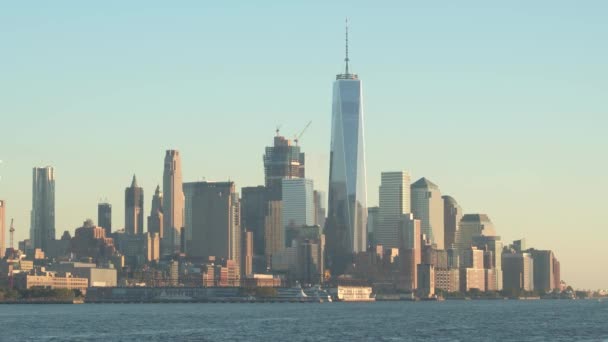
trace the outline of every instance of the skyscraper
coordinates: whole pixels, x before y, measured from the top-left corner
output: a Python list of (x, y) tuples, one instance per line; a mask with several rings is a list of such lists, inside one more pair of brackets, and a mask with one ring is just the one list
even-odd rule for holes
[(438, 186), (427, 179), (423, 177), (411, 185), (411, 200), (412, 212), (415, 218), (421, 220), (421, 224), (422, 232), (431, 243), (436, 244), (437, 249), (444, 249), (444, 203)]
[(267, 192), (265, 186), (259, 186), (255, 187), (245, 187), (241, 189), (241, 225), (243, 230), (250, 231), (253, 236), (253, 268), (256, 273), (265, 271), (266, 267), (265, 256), (265, 225), (268, 209)]
[(33, 249), (40, 247), (43, 251), (47, 249), (49, 242), (55, 239), (55, 176), (53, 167), (48, 166), (43, 168), (33, 168), (33, 189), (31, 217), (30, 238)]
[(277, 134), (274, 138), (274, 145), (267, 147), (263, 159), (264, 163), (265, 185), (268, 191), (268, 200), (280, 200), (282, 194), (281, 185), (283, 179), (300, 178), (305, 178), (305, 158), (298, 145), (294, 145), (290, 140), (280, 135), (277, 129)]
[(155, 193), (152, 199), (150, 216), (148, 216), (148, 232), (152, 234), (157, 233), (159, 238), (162, 239), (163, 237), (163, 201), (163, 196), (160, 190), (160, 186), (157, 186)]
[(496, 232), (494, 226), (489, 217), (485, 214), (465, 214), (460, 221), (459, 226), (460, 226), (455, 236), (455, 242), (454, 247), (461, 253), (474, 245), (473, 242), (474, 237), (481, 236), (496, 236)]
[(404, 171), (396, 172), (383, 172), (381, 175), (381, 184), (379, 188), (379, 218), (380, 222), (374, 234), (377, 244), (381, 245), (388, 248), (399, 248), (398, 229), (399, 223), (403, 214), (410, 213), (410, 177), (408, 172)]
[(459, 225), (463, 214), (462, 209), (458, 204), (454, 198), (446, 195), (442, 197), (444, 202), (444, 244), (445, 249), (451, 248), (455, 242), (456, 233), (459, 229)]
[[(179, 151), (175, 150), (167, 150), (164, 161), (163, 190), (163, 216), (164, 222), (163, 226), (164, 232), (164, 237), (161, 243), (162, 255), (172, 255), (180, 252), (181, 238), (180, 233), (183, 226), (184, 228), (184, 213), (185, 199), (183, 190), (181, 160)], [(192, 231), (186, 231), (187, 236), (186, 241), (191, 239)]]
[(310, 226), (314, 225), (314, 187), (312, 179), (298, 178), (296, 179), (284, 179), (282, 183), (282, 198), (283, 202), (282, 211), (282, 225), (284, 229), (287, 227), (293, 227)]
[(192, 187), (192, 195), (187, 198), (191, 206), (192, 238), (188, 248), (188, 256), (193, 258), (206, 259), (211, 256), (222, 259), (228, 259), (233, 260), (240, 265), (241, 244), (242, 232), (240, 228), (240, 207), (237, 193), (233, 182), (195, 182), (184, 184), (188, 187)]
[(131, 185), (125, 189), (125, 233), (132, 235), (137, 235), (143, 233), (144, 221), (144, 195), (143, 188), (139, 187), (137, 183), (136, 177), (134, 174)]
[(324, 228), (326, 216), (325, 201), (325, 193), (322, 191), (314, 190), (314, 201), (315, 215), (314, 224)]
[(362, 102), (362, 86), (361, 82), (356, 74), (351, 74), (349, 70), (348, 45), (348, 26), (346, 32), (346, 45), (345, 72), (336, 76), (333, 88), (332, 119), (332, 130), (330, 154), (330, 161), (328, 217), (326, 222), (327, 260), (328, 265), (334, 275), (342, 274), (347, 266), (352, 260), (353, 253), (365, 251), (367, 247), (367, 235), (366, 231), (367, 211), (365, 156), (364, 125), (364, 118)]
[(111, 225), (112, 219), (111, 220), (112, 214), (112, 207), (110, 203), (99, 203), (98, 206), (98, 225), (106, 230), (106, 236), (110, 236), (110, 235), (112, 231), (112, 223)]
[(0, 258), (3, 258), (5, 254), (6, 248), (5, 231), (6, 227), (5, 208), (5, 201), (1, 200), (0, 201)]

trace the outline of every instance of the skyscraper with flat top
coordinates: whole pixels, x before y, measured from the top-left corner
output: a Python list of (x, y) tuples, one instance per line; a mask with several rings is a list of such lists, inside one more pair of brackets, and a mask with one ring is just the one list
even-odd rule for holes
[(382, 172), (381, 177), (381, 184), (379, 190), (379, 216), (380, 222), (374, 234), (377, 244), (381, 245), (388, 248), (399, 248), (398, 228), (401, 216), (410, 212), (410, 177), (408, 172), (404, 171), (398, 171), (396, 172)]
[(201, 260), (206, 260), (211, 256), (221, 259), (228, 259), (233, 260), (239, 264), (241, 252), (241, 240), (243, 233), (240, 228), (240, 204), (233, 182), (188, 182), (184, 186), (190, 188), (188, 199), (192, 217), (188, 220), (192, 223), (192, 240), (188, 247), (188, 256)]
[(111, 219), (112, 215), (112, 207), (110, 203), (99, 203), (98, 206), (98, 225), (106, 230), (106, 236), (110, 236), (112, 229)]
[(48, 166), (43, 168), (33, 168), (33, 189), (31, 217), (30, 238), (33, 249), (39, 248), (44, 251), (48, 248), (49, 242), (55, 239), (55, 176), (53, 167)]
[(366, 231), (367, 211), (364, 128), (364, 118), (362, 102), (362, 85), (357, 75), (349, 72), (348, 44), (348, 26), (346, 32), (346, 45), (345, 72), (336, 76), (333, 89), (331, 146), (330, 151), (330, 166), (328, 200), (328, 216), (326, 224), (327, 263), (333, 275), (338, 275), (343, 273), (347, 265), (352, 262), (353, 253), (365, 251), (367, 247), (367, 235)]
[(144, 221), (144, 197), (143, 188), (139, 187), (137, 183), (136, 177), (134, 174), (131, 185), (125, 189), (125, 233), (132, 235), (137, 235), (143, 233)]
[[(164, 222), (163, 226), (164, 232), (164, 236), (161, 242), (162, 255), (172, 255), (180, 252), (181, 240), (180, 232), (184, 224), (185, 199), (183, 189), (181, 160), (179, 151), (175, 150), (167, 150), (164, 161), (163, 190), (163, 218)], [(186, 241), (191, 239), (191, 231), (187, 231)]]

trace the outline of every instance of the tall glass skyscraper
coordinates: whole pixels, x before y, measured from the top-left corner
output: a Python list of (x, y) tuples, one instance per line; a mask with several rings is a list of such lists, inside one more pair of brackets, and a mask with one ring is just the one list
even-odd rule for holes
[(32, 248), (40, 248), (46, 252), (51, 240), (55, 240), (55, 176), (53, 167), (48, 166), (46, 167), (33, 169), (33, 188), (31, 216), (30, 237)]
[(342, 274), (351, 262), (353, 253), (365, 251), (367, 247), (367, 235), (366, 230), (367, 210), (364, 129), (364, 125), (362, 101), (362, 85), (357, 75), (349, 73), (348, 42), (348, 28), (346, 34), (346, 46), (345, 73), (337, 75), (333, 88), (332, 119), (332, 127), (330, 163), (328, 217), (326, 223), (325, 230), (327, 242), (327, 263), (333, 275)]

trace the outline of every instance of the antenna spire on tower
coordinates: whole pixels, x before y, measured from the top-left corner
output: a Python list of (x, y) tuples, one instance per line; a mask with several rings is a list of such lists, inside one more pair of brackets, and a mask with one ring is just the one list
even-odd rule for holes
[(349, 69), (348, 44), (349, 43), (348, 38), (348, 16), (345, 21), (345, 66), (345, 74), (348, 75), (349, 73)]

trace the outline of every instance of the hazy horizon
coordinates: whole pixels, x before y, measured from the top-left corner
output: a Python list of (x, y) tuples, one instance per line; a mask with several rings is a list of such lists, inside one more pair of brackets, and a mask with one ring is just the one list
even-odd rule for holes
[(262, 155), (280, 125), (281, 134), (291, 138), (313, 120), (299, 143), (306, 154), (306, 172), (318, 190), (328, 191), (332, 82), (344, 66), (344, 16), (350, 17), (350, 68), (362, 79), (369, 206), (377, 205), (381, 171), (408, 170), (414, 180), (425, 176), (458, 201), (466, 213), (488, 213), (504, 243), (525, 237), (529, 247), (553, 250), (561, 263), (562, 279), (577, 288), (608, 288), (608, 275), (594, 268), (598, 260), (608, 260), (608, 225), (602, 210), (608, 188), (606, 179), (608, 107), (605, 97), (608, 86), (608, 48), (604, 42), (608, 29), (604, 19), (608, 3), (590, 0), (585, 7), (565, 1), (514, 2), (500, 5), (481, 1), (447, 2), (439, 8), (412, 2), (389, 2), (373, 5), (362, 2), (311, 2), (304, 5), (280, 4), (262, 1), (225, 7), (190, 1), (163, 6), (162, 2), (111, 2), (96, 5), (63, 0), (31, 7), (21, 3), (0, 4), (0, 38), (4, 47), (0, 59), (0, 125), (2, 132), (0, 143), (0, 199), (6, 200), (7, 240), (10, 218), (15, 218), (15, 242), (29, 237), (33, 167), (51, 165), (56, 170), (56, 230), (58, 239), (65, 229), (72, 233), (87, 217), (97, 221), (97, 203), (106, 197), (113, 207), (113, 231), (124, 226), (124, 191), (135, 173), (145, 196), (145, 216), (149, 214), (151, 197), (157, 184), (161, 184), (165, 149), (180, 149), (184, 181), (233, 179), (238, 187), (263, 185)]

